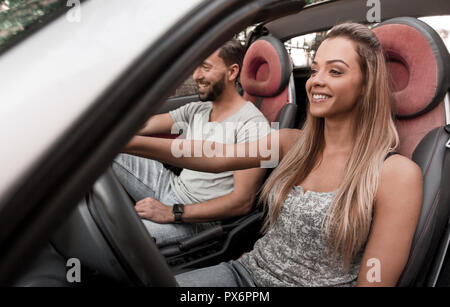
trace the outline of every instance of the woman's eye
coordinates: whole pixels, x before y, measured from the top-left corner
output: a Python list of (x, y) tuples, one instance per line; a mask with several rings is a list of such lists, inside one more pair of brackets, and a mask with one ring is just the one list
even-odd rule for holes
[(339, 75), (343, 74), (339, 71), (333, 69), (329, 71), (331, 72), (330, 73), (335, 75)]
[(310, 69), (309, 74), (310, 76), (316, 74), (317, 72), (318, 71), (314, 69)]

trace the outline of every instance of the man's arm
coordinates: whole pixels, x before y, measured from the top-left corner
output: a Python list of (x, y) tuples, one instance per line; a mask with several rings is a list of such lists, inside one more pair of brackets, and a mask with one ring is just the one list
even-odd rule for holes
[(183, 222), (204, 222), (217, 220), (221, 220), (249, 213), (252, 208), (258, 190), (263, 181), (266, 170), (266, 169), (256, 168), (237, 171), (234, 172), (234, 190), (230, 193), (224, 196), (201, 203), (185, 206), (185, 212), (182, 217)]
[[(250, 211), (255, 200), (256, 194), (264, 178), (265, 169), (255, 168), (234, 172), (234, 190), (230, 193), (226, 195), (200, 203), (194, 204), (189, 204), (185, 205), (182, 217), (182, 221), (187, 223), (204, 222), (220, 220), (246, 214)], [(167, 206), (151, 198), (147, 198), (137, 202), (135, 209), (140, 217), (148, 219), (158, 223), (170, 223), (174, 222), (174, 217), (171, 206)]]
[(147, 136), (153, 134), (166, 133), (170, 133), (174, 122), (172, 118), (169, 113), (163, 113), (165, 114), (161, 114), (155, 115), (149, 118), (142, 128), (141, 128), (137, 134), (143, 136)]

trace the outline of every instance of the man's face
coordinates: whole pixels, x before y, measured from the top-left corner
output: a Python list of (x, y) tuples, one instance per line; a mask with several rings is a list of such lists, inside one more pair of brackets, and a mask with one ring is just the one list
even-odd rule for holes
[(218, 56), (219, 51), (216, 51), (209, 57), (194, 71), (193, 78), (197, 85), (199, 97), (201, 101), (215, 101), (221, 96), (227, 85), (226, 79), (227, 71), (227, 67), (222, 58)]

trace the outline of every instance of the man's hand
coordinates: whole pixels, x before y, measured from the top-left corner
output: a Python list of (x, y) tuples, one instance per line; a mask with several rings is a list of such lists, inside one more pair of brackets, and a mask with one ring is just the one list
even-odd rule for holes
[(172, 207), (165, 205), (158, 201), (150, 197), (146, 197), (148, 198), (143, 199), (136, 203), (135, 208), (136, 211), (139, 216), (157, 223), (163, 224), (172, 223), (174, 222), (174, 217)]

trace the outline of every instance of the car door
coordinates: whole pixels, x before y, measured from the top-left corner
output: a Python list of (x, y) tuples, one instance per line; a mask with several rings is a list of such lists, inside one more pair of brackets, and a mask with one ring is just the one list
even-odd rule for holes
[(286, 7), (292, 12), (302, 8), (304, 1), (242, 1), (238, 0), (194, 1), (175, 0), (169, 1), (136, 0), (126, 4), (119, 0), (102, 1), (90, 0), (81, 2), (80, 21), (71, 22), (63, 15), (42, 28), (35, 30), (0, 56), (1, 85), (8, 89), (0, 91), (0, 99), (4, 102), (0, 110), (2, 153), (2, 182), (0, 186), (0, 250), (0, 284), (8, 285), (23, 265), (31, 260), (29, 255), (47, 239), (51, 233), (68, 215), (85, 192), (106, 169), (114, 157), (149, 116), (156, 113), (165, 100), (199, 63), (234, 34), (251, 24), (287, 13)]

